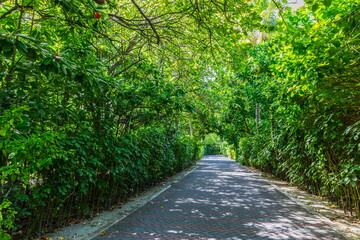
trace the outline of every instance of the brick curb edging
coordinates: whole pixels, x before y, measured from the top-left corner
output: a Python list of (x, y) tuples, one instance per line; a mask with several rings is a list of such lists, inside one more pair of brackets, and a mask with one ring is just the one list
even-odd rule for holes
[(257, 169), (255, 170), (248, 167), (240, 164), (242, 166), (248, 170), (249, 171), (255, 174), (260, 178), (266, 181), (278, 191), (286, 196), (300, 206), (313, 214), (321, 220), (330, 226), (345, 238), (349, 240), (360, 240), (360, 239), (343, 230), (328, 218), (320, 213), (309, 207), (300, 200), (296, 198), (290, 193), (284, 190), (283, 190), (274, 183), (271, 179), (271, 177), (263, 177), (262, 175), (262, 171)]
[(130, 198), (128, 202), (122, 205), (117, 209), (112, 211), (106, 211), (101, 213), (95, 217), (73, 225), (66, 227), (55, 233), (50, 233), (45, 236), (50, 240), (69, 240), (73, 239), (82, 240), (89, 240), (95, 237), (103, 232), (135, 211), (149, 202), (168, 189), (174, 184), (182, 180), (186, 176), (195, 170), (196, 170), (199, 165), (200, 161), (197, 161), (194, 165), (182, 171), (167, 179), (163, 182), (139, 194), (135, 197)]

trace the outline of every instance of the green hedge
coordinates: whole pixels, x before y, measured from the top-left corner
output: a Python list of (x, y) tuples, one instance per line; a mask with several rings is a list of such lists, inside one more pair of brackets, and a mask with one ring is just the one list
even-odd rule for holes
[[(314, 194), (326, 197), (343, 207), (345, 211), (353, 212), (356, 215), (360, 216), (360, 201), (359, 182), (360, 166), (358, 160), (360, 158), (359, 151), (355, 150), (358, 143), (357, 137), (359, 133), (358, 127), (354, 125), (351, 132), (347, 131), (351, 128), (345, 129), (345, 132), (334, 132), (330, 135), (323, 131), (319, 125), (311, 125), (303, 120), (303, 126), (295, 125), (291, 126), (278, 133), (273, 142), (267, 133), (259, 133), (255, 135), (242, 138), (239, 143), (237, 160), (242, 164), (252, 166), (275, 175), (282, 179), (287, 180), (303, 189), (305, 189)], [(334, 118), (332, 124), (328, 122), (318, 123), (319, 124), (326, 124), (327, 128), (330, 128), (338, 123)]]
[(24, 122), (25, 114), (29, 109), (20, 107), (5, 111), (0, 121), (2, 128), (0, 170), (1, 195), (0, 202), (0, 239), (23, 238), (51, 229), (59, 227), (72, 220), (92, 216), (99, 211), (110, 207), (127, 199), (131, 196), (157, 183), (194, 163), (200, 156), (200, 145), (197, 140), (180, 131), (174, 132), (160, 126), (143, 127), (133, 131), (121, 138), (109, 133), (100, 135), (84, 122), (81, 126), (65, 126), (57, 131), (43, 130), (36, 128), (19, 135), (18, 126)]

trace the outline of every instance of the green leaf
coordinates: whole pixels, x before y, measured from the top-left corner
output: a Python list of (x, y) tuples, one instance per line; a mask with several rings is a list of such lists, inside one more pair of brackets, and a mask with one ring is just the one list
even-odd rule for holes
[(333, 0), (324, 0), (323, 3), (326, 7), (329, 7), (331, 5), (332, 1)]
[(333, 45), (338, 48), (342, 45), (341, 44), (340, 40), (337, 40), (333, 42)]
[(17, 93), (17, 95), (21, 97), (25, 96), (25, 92), (22, 90), (18, 90)]
[(17, 34), (15, 35), (26, 39), (34, 42), (40, 42), (38, 40), (33, 38), (26, 35), (21, 34)]
[(312, 11), (314, 12), (319, 8), (319, 4), (317, 3), (315, 3), (312, 7)]
[(0, 129), (0, 136), (1, 136), (5, 137), (6, 135), (6, 129)]
[(47, 65), (49, 65), (52, 61), (54, 59), (50, 58), (46, 58), (44, 59), (42, 64)]
[(2, 50), (4, 53), (9, 52), (11, 52), (13, 49), (13, 44), (7, 42), (7, 43), (3, 45)]
[(67, 73), (66, 66), (65, 68), (62, 64), (61, 66), (61, 69), (64, 75), (67, 75)]
[(29, 53), (28, 52), (27, 48), (25, 44), (17, 40), (15, 44), (15, 45), (21, 54), (25, 56)]

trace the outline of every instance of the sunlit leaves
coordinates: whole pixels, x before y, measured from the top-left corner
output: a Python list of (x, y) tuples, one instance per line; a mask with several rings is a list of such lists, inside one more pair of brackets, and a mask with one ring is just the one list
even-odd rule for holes
[[(359, 68), (358, 13), (359, 5), (353, 1), (308, 1), (306, 7), (300, 8), (295, 12), (286, 11), (283, 15), (284, 19), (275, 25), (277, 31), (268, 36), (267, 42), (251, 47), (246, 56), (246, 60), (237, 59), (238, 82), (235, 86), (226, 113), (223, 117), (223, 136), (236, 145), (238, 150), (238, 158), (242, 163), (252, 165), (285, 178), (312, 192), (327, 196), (341, 204), (344, 208), (359, 214), (359, 206), (352, 203), (359, 198), (357, 173), (349, 169), (358, 169), (359, 147), (358, 141), (360, 132), (357, 124), (359, 120)], [(261, 104), (261, 123), (256, 125), (255, 110), (257, 104)]]

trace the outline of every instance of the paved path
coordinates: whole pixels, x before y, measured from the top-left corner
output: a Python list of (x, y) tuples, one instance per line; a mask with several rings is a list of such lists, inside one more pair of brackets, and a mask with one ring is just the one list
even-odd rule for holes
[(206, 156), (198, 168), (183, 179), (126, 218), (109, 228), (102, 236), (98, 236), (93, 239), (119, 239), (123, 240), (140, 239), (158, 240), (169, 239), (179, 240), (184, 239), (212, 240), (239, 239), (311, 239), (322, 240), (345, 239), (329, 226), (323, 222), (317, 217), (298, 205), (265, 181), (235, 162), (226, 158), (217, 156)]

